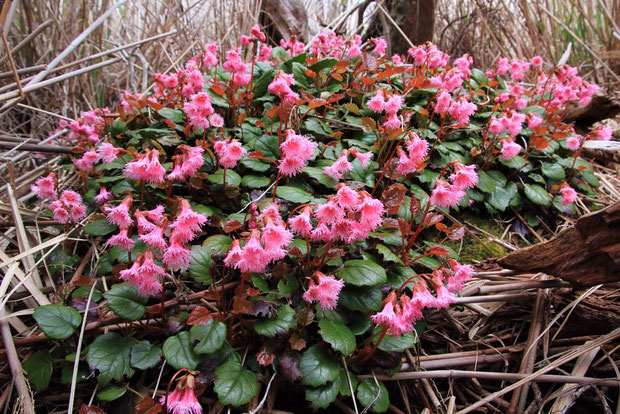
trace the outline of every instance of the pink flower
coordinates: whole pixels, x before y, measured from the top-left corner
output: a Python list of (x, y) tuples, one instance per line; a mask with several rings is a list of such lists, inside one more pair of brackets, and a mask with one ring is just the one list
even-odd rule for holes
[(181, 212), (176, 217), (170, 227), (173, 229), (173, 233), (172, 237), (181, 244), (186, 243), (194, 239), (195, 233), (200, 232), (202, 227), (207, 220), (207, 218), (203, 215), (193, 211), (189, 202), (189, 201), (181, 198), (179, 207)]
[(86, 215), (86, 206), (82, 204), (74, 206), (70, 209), (70, 216), (73, 222), (77, 222), (84, 218)]
[(449, 109), (449, 113), (452, 118), (456, 120), (459, 124), (464, 125), (468, 124), (470, 116), (474, 114), (477, 108), (475, 104), (468, 102), (465, 98), (461, 97), (458, 101), (454, 101), (451, 105)]
[(107, 219), (110, 223), (119, 227), (120, 228), (128, 228), (133, 222), (129, 213), (129, 211), (132, 205), (132, 196), (127, 196), (121, 203), (121, 204), (114, 208), (108, 207), (104, 208), (107, 212)]
[(80, 195), (74, 191), (69, 190), (65, 190), (61, 195), (60, 200), (65, 204), (68, 206), (77, 206), (83, 204), (82, 199)]
[(167, 267), (169, 269), (183, 269), (188, 267), (190, 263), (191, 255), (191, 251), (187, 249), (177, 240), (171, 237), (170, 241), (170, 245), (165, 251), (163, 256), (162, 261)]
[[(188, 375), (181, 377), (178, 382), (174, 391), (168, 396), (167, 405), (168, 412), (174, 414), (202, 414), (202, 408), (196, 398), (194, 391), (194, 377), (189, 374)], [(160, 397), (160, 404), (163, 406), (166, 402), (165, 396)]]
[(181, 181), (193, 177), (200, 168), (202, 168), (204, 161), (203, 155), (204, 151), (202, 147), (190, 147), (186, 145), (181, 145), (177, 148), (182, 152), (179, 154), (174, 156), (174, 167), (172, 172), (167, 177), (168, 179)]
[(242, 257), (242, 251), (239, 240), (234, 240), (229, 249), (226, 257), (224, 260), (225, 265), (229, 267), (236, 267)]
[(122, 249), (129, 251), (132, 250), (135, 243), (128, 235), (128, 228), (121, 228), (118, 234), (111, 237), (105, 244), (107, 246), (117, 246)]
[(437, 103), (435, 107), (435, 112), (439, 113), (443, 115), (446, 114), (452, 103), (453, 102), (451, 97), (446, 91), (442, 91), (437, 97)]
[(339, 206), (344, 209), (348, 209), (352, 210), (357, 208), (360, 198), (358, 192), (352, 189), (344, 184), (340, 184), (336, 196), (336, 200)]
[(381, 37), (379, 38), (370, 39), (375, 43), (375, 47), (372, 52), (378, 56), (382, 56), (385, 55), (387, 44), (386, 40)]
[(388, 114), (392, 114), (396, 113), (401, 109), (403, 104), (403, 100), (402, 96), (394, 94), (393, 95), (389, 97), (385, 103), (384, 109)]
[(74, 164), (78, 170), (83, 171), (91, 171), (99, 160), (99, 156), (96, 151), (91, 150), (84, 153), (82, 157), (74, 162)]
[(399, 156), (398, 162), (397, 169), (398, 174), (405, 176), (417, 170), (418, 163), (416, 162), (407, 155), (403, 149), (399, 146), (397, 148), (397, 152)]
[(493, 118), (489, 123), (489, 131), (495, 135), (496, 137), (500, 135), (505, 129), (505, 127), (503, 123), (498, 119), (497, 118)]
[(99, 205), (102, 205), (113, 199), (113, 195), (112, 192), (108, 191), (103, 184), (101, 185), (100, 186), (100, 191), (98, 195), (94, 197), (94, 201)]
[(353, 168), (352, 164), (348, 160), (348, 151), (344, 150), (339, 158), (330, 166), (324, 167), (324, 171), (327, 175), (336, 180), (341, 180), (343, 172), (350, 172)]
[(407, 149), (409, 152), (409, 158), (414, 162), (418, 163), (424, 159), (428, 154), (429, 144), (428, 146), (428, 141), (420, 138), (416, 133), (411, 131), (409, 134), (410, 140), (407, 144)]
[(288, 74), (282, 71), (279, 71), (274, 78), (274, 80), (270, 83), (268, 87), (268, 91), (273, 94), (282, 97), (293, 93), (292, 89), (289, 87), (295, 84), (294, 78), (292, 74)]
[(436, 300), (435, 305), (436, 309), (447, 307), (451, 304), (456, 302), (456, 297), (453, 293), (449, 291), (443, 283), (439, 283), (434, 285), (435, 290), (436, 294)]
[(609, 126), (603, 126), (605, 127), (600, 127), (594, 130), (592, 133), (596, 138), (598, 140), (608, 141), (611, 140), (612, 136), (612, 128)]
[(114, 147), (111, 143), (103, 143), (97, 147), (97, 152), (103, 163), (110, 163), (116, 160), (119, 153), (123, 151), (123, 149)]
[(373, 155), (372, 151), (369, 151), (365, 153), (362, 153), (359, 151), (351, 148), (350, 153), (360, 161), (362, 168), (366, 168), (369, 162)]
[(449, 178), (453, 185), (457, 190), (464, 190), (468, 188), (473, 188), (478, 182), (478, 175), (475, 171), (477, 165), (471, 165), (467, 166), (460, 163), (459, 161), (454, 164), (455, 169), (455, 173), (449, 176)]
[(312, 212), (311, 208), (306, 206), (301, 211), (297, 216), (288, 219), (288, 223), (291, 230), (295, 233), (305, 236), (309, 236), (313, 228), (311, 220), (311, 216)]
[(396, 315), (394, 311), (394, 307), (391, 301), (387, 301), (384, 306), (381, 312), (380, 312), (370, 317), (376, 324), (382, 324), (391, 325), (396, 318)]
[(402, 124), (400, 119), (396, 113), (391, 113), (383, 124), (383, 127), (387, 129), (388, 130), (395, 130), (401, 128)]
[(543, 58), (539, 56), (534, 56), (531, 60), (531, 64), (536, 67), (541, 67), (541, 66), (543, 62)]
[(48, 176), (37, 179), (34, 184), (30, 186), (31, 191), (36, 194), (37, 198), (42, 199), (48, 199), (55, 200), (57, 197), (56, 188), (55, 190), (56, 174), (51, 172)]
[(531, 113), (529, 117), (528, 118), (528, 129), (532, 129), (536, 128), (542, 124), (543, 120), (544, 119), (540, 117), (532, 113)]
[(428, 286), (424, 280), (422, 280), (415, 284), (413, 290), (412, 301), (418, 304), (421, 308), (428, 307), (434, 307), (436, 302), (436, 298), (430, 293)]
[(150, 183), (160, 183), (164, 181), (165, 170), (159, 162), (159, 152), (156, 150), (148, 150), (144, 155), (138, 155), (137, 159), (127, 164), (124, 169), (125, 175), (128, 179), (141, 180)]
[(222, 116), (216, 113), (213, 113), (213, 114), (209, 116), (209, 122), (213, 128), (220, 128), (224, 126), (224, 120)]
[(155, 226), (145, 234), (141, 234), (139, 237), (142, 242), (153, 248), (158, 248), (163, 253), (167, 247), (167, 243), (164, 237), (164, 233), (168, 224), (168, 219), (163, 218), (157, 226)]
[(369, 109), (376, 113), (380, 113), (384, 111), (386, 103), (385, 100), (383, 93), (383, 90), (379, 90), (374, 96), (367, 101), (367, 105)]
[(306, 164), (314, 155), (315, 150), (318, 145), (317, 143), (312, 141), (307, 137), (295, 134), (294, 131), (289, 129), (285, 132), (286, 137), (280, 146), (283, 157), (280, 161), (278, 168), (281, 174), (285, 176), (294, 176), (300, 172), (305, 168)]
[(359, 220), (360, 224), (368, 227), (372, 232), (381, 225), (384, 212), (384, 204), (379, 200), (374, 198), (364, 190), (361, 194), (361, 201), (357, 209), (360, 214), (360, 218)]
[(317, 279), (319, 284), (315, 284), (313, 280), (311, 280), (308, 290), (304, 293), (303, 298), (308, 303), (318, 302), (320, 305), (322, 310), (332, 310), (336, 308), (338, 301), (339, 294), (344, 285), (344, 281), (337, 279), (331, 275), (326, 275), (318, 271), (314, 275)]
[(582, 137), (578, 135), (574, 136), (571, 136), (566, 139), (566, 146), (569, 150), (576, 151), (580, 149)]
[(258, 238), (258, 233), (255, 229), (240, 253), (240, 258), (235, 266), (244, 273), (258, 273), (263, 271), (268, 265), (269, 259), (265, 251), (261, 245)]
[(283, 226), (272, 223), (268, 223), (262, 230), (261, 237), (261, 243), (265, 246), (265, 250), (276, 250), (288, 246), (291, 242), (293, 238), (293, 234), (289, 231)]
[(508, 140), (503, 138), (502, 143), (502, 149), (501, 147), (502, 158), (504, 161), (508, 161), (518, 155), (523, 148), (518, 144), (513, 141)]
[(577, 198), (577, 194), (575, 190), (566, 184), (565, 186), (560, 189), (560, 191), (562, 198), (562, 203), (563, 205), (567, 205), (571, 204), (575, 202)]
[(61, 206), (53, 209), (54, 220), (62, 224), (66, 224), (69, 220), (70, 216), (69, 213), (66, 208), (65, 208)]
[(449, 185), (439, 179), (431, 193), (430, 202), (436, 206), (445, 208), (454, 207), (458, 205), (463, 197), (465, 196), (465, 192), (457, 188), (453, 185)]
[(140, 296), (148, 297), (160, 294), (163, 289), (160, 279), (165, 276), (165, 271), (159, 266), (154, 263), (154, 258), (151, 251), (147, 250), (144, 254), (139, 254), (131, 268), (124, 270), (120, 272), (120, 277), (131, 286), (137, 289)]
[(237, 164), (240, 159), (247, 154), (247, 150), (243, 148), (238, 140), (234, 139), (230, 141), (217, 141), (214, 146), (214, 150), (219, 157), (219, 162), (222, 167), (227, 168), (234, 168)]
[(344, 218), (344, 211), (339, 207), (334, 199), (329, 199), (326, 203), (321, 205), (316, 209), (314, 213), (317, 219), (326, 223), (330, 224), (334, 224), (338, 222)]
[(329, 228), (325, 222), (320, 221), (315, 229), (311, 233), (310, 237), (312, 241), (321, 241), (326, 242), (334, 239), (332, 232)]

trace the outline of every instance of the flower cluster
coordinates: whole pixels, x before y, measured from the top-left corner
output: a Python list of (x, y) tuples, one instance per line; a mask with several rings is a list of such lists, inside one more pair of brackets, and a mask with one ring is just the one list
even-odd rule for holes
[(55, 200), (51, 203), (51, 207), (55, 220), (62, 224), (66, 224), (70, 221), (74, 222), (78, 222), (86, 216), (86, 206), (83, 202), (82, 197), (76, 192), (69, 190), (65, 190), (57, 200)]

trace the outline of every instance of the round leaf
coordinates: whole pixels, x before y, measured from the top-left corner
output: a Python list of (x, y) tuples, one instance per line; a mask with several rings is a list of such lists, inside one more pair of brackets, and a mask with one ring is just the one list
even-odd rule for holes
[(102, 401), (113, 401), (119, 398), (125, 394), (127, 390), (126, 388), (118, 387), (111, 386), (97, 393), (97, 398)]
[(366, 260), (349, 260), (345, 262), (344, 267), (340, 270), (339, 275), (345, 282), (345, 283), (357, 286), (371, 286), (387, 283), (387, 276), (385, 270), (379, 265), (373, 262)]
[(194, 348), (195, 352), (202, 354), (210, 354), (220, 349), (224, 343), (226, 339), (227, 328), (226, 325), (218, 321), (211, 319), (205, 324), (193, 326), (190, 331), (191, 333), (191, 342), (200, 341)]
[(366, 407), (372, 403), (371, 409), (373, 412), (380, 413), (387, 411), (389, 407), (389, 395), (385, 386), (382, 382), (378, 382), (379, 386), (376, 384), (374, 379), (366, 379), (359, 384), (356, 395), (362, 407)]
[(34, 311), (33, 316), (41, 330), (45, 333), (48, 338), (61, 340), (69, 338), (74, 333), (76, 328), (80, 326), (82, 318), (78, 311), (71, 307), (53, 304), (37, 307)]
[(338, 376), (340, 366), (336, 360), (323, 349), (317, 345), (315, 345), (304, 352), (299, 362), (299, 367), (302, 373), (302, 384), (315, 387), (324, 385), (330, 381), (334, 381)]
[(49, 385), (53, 369), (53, 359), (48, 350), (42, 350), (34, 353), (24, 362), (23, 367), (27, 374), (29, 383), (33, 385), (36, 391), (43, 391), (47, 389)]
[(382, 307), (382, 294), (380, 288), (376, 286), (366, 286), (362, 287), (350, 286), (345, 286), (340, 293), (339, 302), (341, 304), (346, 308), (350, 310), (363, 312), (365, 313), (373, 311), (379, 311)]
[(524, 192), (528, 199), (529, 199), (534, 203), (538, 205), (548, 206), (552, 203), (552, 199), (548, 192), (542, 187), (538, 185), (525, 184)]
[(137, 289), (125, 283), (115, 285), (103, 295), (108, 301), (108, 306), (114, 313), (116, 315), (131, 321), (139, 320), (146, 312), (146, 303), (148, 298), (137, 295)]
[(211, 267), (213, 264), (213, 260), (211, 257), (213, 250), (207, 246), (194, 245), (191, 249), (190, 268), (190, 276), (195, 280), (205, 285), (210, 285), (213, 280), (211, 274)]
[(106, 384), (112, 379), (119, 381), (123, 380), (123, 376), (132, 377), (135, 371), (132, 368), (130, 363), (131, 357), (131, 349), (138, 341), (131, 337), (123, 337), (115, 332), (111, 332), (99, 336), (89, 345), (86, 360), (91, 367), (100, 371), (98, 379), (100, 384)]
[(324, 386), (315, 388), (306, 388), (306, 400), (311, 402), (311, 405), (313, 409), (327, 408), (336, 398), (338, 394), (339, 388), (339, 383), (336, 381), (331, 382)]
[(164, 357), (167, 363), (177, 370), (184, 368), (195, 370), (201, 358), (195, 353), (191, 346), (190, 333), (186, 331), (183, 331), (176, 335), (168, 338), (164, 343), (162, 348)]
[(310, 194), (303, 190), (296, 187), (288, 186), (279, 186), (276, 190), (276, 194), (279, 198), (295, 203), (306, 203), (312, 200), (313, 198)]
[(148, 340), (144, 340), (134, 345), (131, 351), (131, 365), (136, 368), (143, 370), (155, 367), (159, 362), (161, 358), (161, 351), (159, 347), (152, 345)]
[(277, 312), (277, 316), (275, 319), (267, 318), (262, 318), (256, 321), (254, 328), (256, 332), (269, 338), (273, 338), (277, 335), (282, 335), (284, 334), (296, 326), (295, 311), (288, 305), (283, 305), (278, 308)]
[(84, 226), (83, 231), (87, 234), (95, 236), (102, 236), (110, 234), (116, 231), (116, 226), (109, 223), (106, 219), (99, 220), (89, 223)]
[(213, 250), (213, 254), (225, 254), (228, 250), (232, 242), (232, 238), (228, 236), (224, 235), (214, 235), (209, 237), (203, 242), (203, 246), (205, 246)]
[(339, 351), (346, 356), (348, 356), (355, 350), (356, 344), (355, 337), (349, 328), (343, 323), (339, 321), (326, 319), (320, 319), (319, 324), (320, 329), (319, 332), (323, 339), (331, 345), (333, 349)]
[(229, 361), (218, 368), (215, 372), (217, 377), (214, 388), (222, 404), (230, 404), (236, 407), (248, 402), (258, 393), (258, 387), (256, 375), (252, 372), (246, 369), (240, 364), (234, 361)]

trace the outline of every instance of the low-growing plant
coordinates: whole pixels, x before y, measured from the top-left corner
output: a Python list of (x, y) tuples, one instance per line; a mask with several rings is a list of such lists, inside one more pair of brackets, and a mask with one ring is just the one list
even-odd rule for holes
[[(98, 382), (98, 400), (112, 401), (128, 391), (140, 370), (156, 382), (162, 359), (166, 363), (158, 399), (143, 398), (138, 411), (202, 412), (196, 397), (215, 394), (222, 404), (239, 407), (258, 397), (258, 381), (268, 384), (270, 378), (300, 386), (312, 408), (327, 408), (338, 396), (349, 397), (379, 413), (388, 410), (389, 390), (380, 382), (355, 378), (373, 366), (393, 372), (399, 369), (402, 353), (415, 345), (424, 329), (424, 312), (448, 307), (474, 271), (445, 243), (463, 238), (464, 228), (445, 213), (449, 209), (485, 209), (492, 212), (538, 208), (570, 210), (578, 190), (587, 192), (596, 181), (589, 166), (577, 158), (584, 139), (607, 137), (604, 129), (580, 138), (560, 117), (569, 101), (586, 104), (597, 88), (581, 80), (572, 67), (544, 69), (541, 59), (525, 62), (500, 59), (494, 71), (482, 73), (466, 55), (453, 61), (430, 43), (411, 49), (408, 56), (386, 57), (384, 39), (361, 40), (322, 33), (308, 46), (293, 39), (274, 49), (264, 44), (264, 34), (255, 26), (239, 48), (227, 51), (221, 63), (217, 44), (210, 44), (176, 73), (156, 75), (152, 93), (140, 95), (125, 92), (117, 114), (103, 108), (83, 113), (79, 120), (59, 125), (67, 131), (63, 139), (81, 155), (70, 158), (80, 181), (80, 191), (58, 190), (55, 173), (37, 181), (33, 188), (39, 198), (50, 200), (50, 215), (67, 230), (92, 236), (100, 254), (91, 274), (66, 282), (56, 291), (55, 304), (36, 308), (33, 316), (48, 339), (67, 341), (61, 349), (37, 351), (25, 364), (34, 388), (43, 392), (50, 384), (53, 366), (62, 367), (61, 382), (82, 381)], [(84, 247), (71, 238), (51, 264), (76, 264)], [(121, 326), (120, 332), (100, 332), (102, 326)], [(73, 352), (78, 334), (84, 346), (77, 355)], [(521, 82), (530, 73), (531, 85)]]

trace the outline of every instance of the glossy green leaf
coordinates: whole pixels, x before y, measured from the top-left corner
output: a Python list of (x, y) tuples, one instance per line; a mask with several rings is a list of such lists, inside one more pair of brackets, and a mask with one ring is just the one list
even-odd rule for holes
[(538, 185), (525, 184), (524, 191), (525, 194), (528, 199), (537, 205), (548, 206), (552, 203), (552, 199), (549, 193), (542, 187)]
[(118, 381), (122, 381), (124, 377), (131, 378), (135, 372), (131, 365), (131, 350), (138, 341), (131, 337), (124, 337), (114, 332), (110, 332), (99, 336), (88, 346), (88, 350), (86, 356), (86, 360), (93, 369), (99, 370), (98, 380), (100, 384), (104, 385), (113, 379)]
[(157, 346), (152, 345), (149, 341), (143, 340), (132, 347), (131, 354), (131, 363), (132, 367), (143, 370), (152, 368), (159, 364), (161, 357), (161, 349)]
[(271, 338), (284, 334), (296, 326), (295, 311), (288, 305), (282, 305), (277, 310), (277, 318), (259, 318), (256, 322), (254, 326), (255, 331), (259, 334)]
[(211, 354), (220, 349), (226, 340), (227, 328), (224, 323), (211, 319), (207, 323), (199, 325), (193, 326), (190, 331), (191, 333), (191, 343), (198, 342), (194, 347), (194, 351), (199, 354)]
[(302, 189), (296, 187), (290, 186), (279, 186), (276, 190), (276, 196), (284, 200), (289, 201), (295, 203), (306, 203), (312, 200), (313, 198), (309, 193)]
[(365, 379), (359, 384), (356, 395), (359, 403), (364, 408), (372, 404), (371, 409), (372, 412), (381, 413), (387, 411), (389, 407), (389, 394), (384, 384), (380, 381), (378, 381), (379, 386), (376, 384), (374, 379)]
[(214, 389), (218, 396), (221, 403), (227, 405), (229, 404), (237, 407), (250, 401), (258, 392), (258, 385), (256, 376), (253, 372), (246, 369), (239, 363), (234, 361), (229, 361), (219, 367), (215, 372), (216, 377)]
[(87, 234), (95, 236), (102, 236), (110, 234), (116, 231), (117, 227), (109, 223), (106, 219), (101, 219), (103, 220), (98, 220), (87, 224), (83, 227), (83, 231)]
[(330, 381), (334, 381), (338, 376), (340, 366), (337, 359), (336, 359), (319, 346), (315, 345), (308, 349), (303, 353), (299, 363), (299, 368), (302, 374), (302, 384), (316, 387), (324, 385)]
[(107, 305), (114, 313), (116, 315), (131, 321), (138, 320), (143, 317), (146, 312), (146, 304), (149, 298), (138, 295), (137, 289), (125, 283), (121, 283), (115, 285), (103, 295), (108, 301)]
[(50, 304), (35, 308), (33, 316), (39, 327), (46, 335), (49, 338), (62, 340), (70, 337), (80, 325), (82, 321), (82, 317), (78, 311), (71, 307), (54, 304)]
[(379, 265), (373, 262), (366, 260), (349, 260), (344, 263), (344, 267), (340, 270), (339, 275), (345, 282), (347, 284), (358, 286), (371, 286), (379, 284), (383, 284), (387, 282), (387, 278), (385, 270)]
[(346, 356), (348, 356), (356, 349), (356, 342), (355, 337), (351, 330), (343, 323), (337, 320), (323, 319), (319, 319), (319, 326), (320, 328), (319, 333), (323, 339), (325, 341), (331, 345), (333, 349), (339, 351)]
[(212, 257), (213, 251), (210, 247), (203, 244), (202, 246), (198, 245), (192, 246), (190, 260), (190, 276), (195, 280), (205, 285), (210, 285), (213, 281), (211, 273), (211, 268), (214, 264)]
[(43, 391), (48, 388), (53, 370), (53, 359), (49, 351), (50, 350), (41, 350), (34, 353), (23, 363), (23, 367), (27, 374), (28, 382), (34, 387), (35, 391)]
[(174, 336), (167, 338), (162, 347), (163, 355), (167, 363), (177, 370), (184, 368), (195, 370), (200, 360), (199, 354), (198, 356), (191, 346), (190, 332), (184, 331)]

